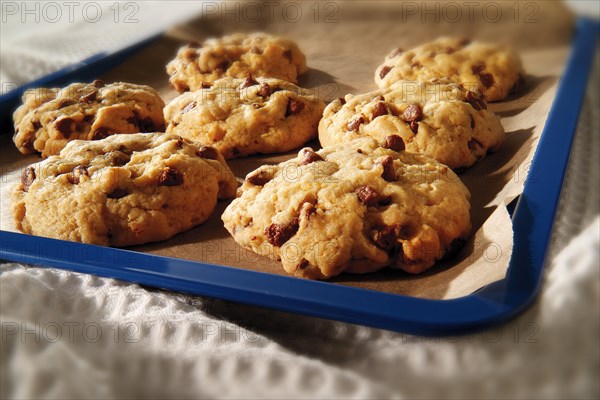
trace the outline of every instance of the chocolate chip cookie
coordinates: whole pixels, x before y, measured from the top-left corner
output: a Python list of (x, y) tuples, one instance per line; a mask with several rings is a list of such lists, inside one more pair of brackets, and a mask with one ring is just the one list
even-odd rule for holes
[(176, 136), (162, 133), (118, 134), (99, 141), (72, 141), (58, 154), (23, 170), (21, 182), (12, 194), (14, 216), (18, 230), (29, 234), (93, 244), (115, 246), (125, 246), (163, 240), (204, 222), (213, 211), (218, 199), (235, 197), (237, 184), (234, 176), (217, 150), (211, 147), (194, 145)]
[(481, 93), (486, 101), (496, 101), (504, 99), (521, 81), (523, 74), (520, 57), (514, 50), (508, 47), (456, 38), (449, 38), (445, 37), (412, 49), (405, 51), (399, 48), (389, 53), (382, 65), (377, 68), (375, 75), (375, 82), (381, 88), (388, 87), (400, 80), (428, 81), (434, 79), (445, 78), (464, 85), (468, 90)]
[(281, 79), (296, 84), (298, 75), (305, 73), (307, 69), (305, 56), (294, 42), (290, 40), (261, 33), (253, 34), (235, 34), (219, 38), (208, 39), (201, 43), (191, 43), (178, 51), (177, 57), (167, 65), (167, 72), (170, 76), (170, 82), (173, 87), (180, 92), (197, 90), (218, 79), (225, 77), (244, 78), (249, 72), (257, 77), (269, 77)]
[(193, 92), (185, 92), (165, 107), (165, 119), (168, 124), (166, 132), (177, 134), (200, 144), (210, 145), (218, 148), (226, 159), (245, 156), (256, 153), (276, 153), (283, 152), (299, 147), (307, 141), (316, 137), (318, 123), (324, 108), (324, 103), (309, 90), (300, 88), (283, 80), (267, 78), (254, 78), (250, 73), (245, 79), (225, 78), (217, 81), (209, 87)]
[(296, 276), (315, 279), (326, 279), (342, 272), (363, 273), (375, 271), (387, 266), (402, 269), (410, 273), (420, 273), (429, 268), (470, 231), (470, 193), (451, 169), (426, 156), (392, 149), (402, 139), (392, 136), (381, 142), (371, 138), (363, 138), (323, 149), (316, 152), (309, 148), (302, 149), (295, 158), (277, 165), (262, 166), (249, 174), (238, 192), (238, 196), (221, 215), (226, 228), (240, 245), (257, 253), (281, 261), (286, 272)]
[(344, 141), (348, 141), (364, 136), (371, 136), (381, 141), (391, 135), (398, 135), (402, 141), (401, 145), (409, 151), (427, 155), (454, 169), (469, 167), (484, 156), (489, 151), (496, 151), (506, 136), (499, 119), (487, 107), (486, 102), (475, 93), (453, 83), (400, 81), (391, 87), (359, 95), (350, 95), (333, 101), (325, 109), (319, 125), (319, 140), (323, 146), (328, 146)]
[(13, 117), (15, 132), (13, 139), (20, 152), (24, 154), (40, 152), (43, 157), (58, 154), (70, 140), (99, 140), (116, 133), (131, 133), (164, 131), (164, 120), (162, 111), (164, 103), (157, 91), (147, 86), (124, 83), (115, 83), (106, 85), (101, 81), (97, 80), (90, 84), (74, 83), (62, 89), (55, 88), (49, 89), (44, 88), (27, 90), (23, 96), (23, 105), (16, 110)]

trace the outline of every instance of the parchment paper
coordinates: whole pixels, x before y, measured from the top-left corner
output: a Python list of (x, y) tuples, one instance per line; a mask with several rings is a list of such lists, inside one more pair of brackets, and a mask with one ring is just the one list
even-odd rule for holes
[[(312, 2), (294, 2), (299, 18), (280, 1), (270, 5), (271, 12), (265, 9), (260, 20), (250, 19), (242, 7), (238, 23), (234, 15), (217, 10), (170, 31), (153, 44), (102, 77), (106, 82), (125, 81), (151, 85), (161, 92), (167, 102), (178, 95), (169, 86), (165, 66), (184, 42), (240, 31), (264, 31), (287, 36), (297, 41), (306, 55), (310, 69), (300, 80), (299, 86), (310, 88), (326, 101), (351, 93), (360, 93), (377, 89), (373, 81), (374, 71), (391, 49), (398, 47), (406, 49), (446, 34), (510, 44), (519, 50), (527, 73), (525, 86), (508, 100), (488, 106), (501, 117), (507, 134), (506, 141), (500, 151), (490, 155), (460, 176), (471, 192), (473, 235), (463, 250), (454, 258), (440, 263), (426, 273), (416, 276), (390, 269), (367, 275), (342, 274), (329, 282), (392, 293), (435, 299), (449, 299), (463, 296), (504, 277), (512, 250), (512, 224), (506, 206), (521, 193), (539, 137), (543, 129), (568, 53), (573, 27), (571, 15), (557, 2), (539, 2), (533, 9), (525, 3), (518, 3), (519, 16), (513, 9), (515, 2), (498, 3), (502, 16), (458, 2), (453, 4), (464, 10), (460, 21), (448, 9), (438, 8), (438, 15), (425, 13), (444, 2), (416, 3), (418, 11), (396, 2), (370, 2), (366, 3), (322, 2), (317, 16)], [(207, 223), (166, 241), (130, 248), (133, 250), (277, 274), (285, 274), (280, 263), (259, 256), (238, 246), (223, 227), (220, 217), (228, 202), (220, 202)], [(40, 158), (20, 155), (10, 140), (11, 135), (1, 135), (0, 140), (2, 164), (0, 228), (15, 231), (9, 202), (10, 193), (22, 169)], [(230, 165), (241, 182), (248, 172), (265, 163), (276, 163), (291, 157), (292, 152), (284, 155), (253, 157), (231, 161)], [(552, 177), (534, 176), (536, 185)]]

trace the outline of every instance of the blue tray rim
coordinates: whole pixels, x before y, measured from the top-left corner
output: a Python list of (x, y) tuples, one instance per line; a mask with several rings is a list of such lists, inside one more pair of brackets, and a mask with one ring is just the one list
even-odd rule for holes
[[(414, 334), (433, 336), (462, 334), (491, 327), (517, 315), (533, 301), (539, 292), (547, 249), (577, 122), (591, 68), (600, 26), (597, 21), (583, 18), (578, 20), (575, 40), (537, 148), (524, 189), (513, 215), (514, 231), (514, 247), (506, 278), (470, 295), (450, 300), (431, 300), (350, 287), (326, 282), (314, 281), (131, 251), (64, 241), (4, 231), (0, 231), (0, 257), (11, 261), (41, 265), (97, 275), (175, 291), (218, 298), (275, 309)], [(55, 249), (53, 254), (42, 254), (39, 249)], [(97, 259), (89, 254), (101, 255), (101, 259)], [(538, 179), (543, 176), (552, 179)]]

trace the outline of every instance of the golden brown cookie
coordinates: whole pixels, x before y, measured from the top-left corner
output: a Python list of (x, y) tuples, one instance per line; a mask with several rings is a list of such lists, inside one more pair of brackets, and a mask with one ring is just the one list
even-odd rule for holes
[(257, 253), (281, 261), (286, 272), (301, 277), (316, 279), (330, 278), (342, 272), (367, 273), (389, 266), (413, 273), (419, 273), (429, 268), (451, 248), (454, 241), (467, 237), (470, 229), (470, 193), (451, 169), (425, 156), (391, 149), (388, 143), (393, 143), (398, 137), (380, 143), (372, 138), (361, 138), (351, 142), (325, 148), (316, 152), (309, 148), (302, 149), (296, 158), (277, 165), (262, 166), (249, 174), (238, 192), (238, 196), (221, 215), (226, 228), (240, 245)]
[(120, 82), (106, 85), (101, 81), (97, 80), (90, 84), (74, 83), (62, 89), (48, 89), (44, 88), (28, 90), (23, 96), (23, 105), (16, 110), (13, 117), (15, 130), (14, 141), (20, 152), (24, 154), (40, 152), (43, 157), (58, 154), (70, 140), (98, 140), (116, 133), (131, 133), (163, 131), (165, 126), (162, 110), (164, 103), (157, 91), (147, 86)]
[(165, 107), (165, 119), (168, 124), (166, 133), (174, 133), (200, 144), (210, 145), (219, 149), (226, 159), (258, 153), (264, 154), (285, 152), (298, 147), (316, 137), (318, 123), (324, 108), (324, 103), (309, 90), (300, 88), (283, 80), (267, 78), (254, 78), (250, 74), (244, 79), (226, 78), (216, 81), (211, 87), (184, 93)]
[(505, 137), (504, 130), (498, 117), (488, 109), (486, 103), (475, 94), (454, 83), (399, 81), (392, 87), (358, 95), (348, 95), (343, 99), (335, 100), (327, 106), (319, 125), (319, 140), (324, 147), (366, 136), (371, 136), (381, 141), (391, 135), (399, 135), (402, 140), (401, 146), (408, 151), (424, 154), (455, 169), (469, 167), (484, 156), (489, 151), (494, 151), (499, 148)]
[(99, 141), (71, 141), (59, 154), (25, 168), (21, 182), (13, 193), (13, 209), (18, 229), (29, 234), (93, 244), (116, 246), (125, 246), (163, 240), (204, 222), (211, 214), (218, 200), (235, 196), (237, 184), (234, 176), (217, 150), (206, 146), (198, 147), (176, 136), (162, 133), (118, 134)]
[(396, 49), (389, 53), (383, 64), (378, 67), (375, 74), (375, 82), (381, 88), (388, 87), (401, 80), (426, 81), (437, 79), (448, 79), (456, 83), (462, 84), (467, 90), (481, 93), (486, 101), (496, 101), (504, 99), (519, 82), (523, 74), (521, 62), (519, 55), (509, 47), (457, 38), (444, 37), (418, 47), (405, 51), (401, 49)]
[(297, 83), (297, 77), (307, 71), (306, 60), (304, 55), (293, 41), (263, 33), (235, 34), (219, 38), (208, 39), (201, 43), (193, 43), (180, 49), (176, 58), (167, 65), (167, 72), (170, 76), (170, 83), (177, 90), (181, 92), (200, 89), (218, 79), (226, 77), (243, 78), (249, 73), (257, 77), (268, 77), (280, 79), (293, 83)]

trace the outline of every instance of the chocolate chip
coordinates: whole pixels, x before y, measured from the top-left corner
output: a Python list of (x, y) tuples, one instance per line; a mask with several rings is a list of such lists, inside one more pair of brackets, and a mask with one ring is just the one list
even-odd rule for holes
[(36, 175), (34, 167), (29, 166), (31, 167), (28, 167), (22, 172), (21, 177), (22, 189), (24, 192), (28, 192), (29, 188), (36, 178)]
[(98, 88), (101, 88), (105, 86), (105, 84), (102, 80), (98, 80), (98, 79), (93, 81), (92, 85)]
[(317, 161), (323, 161), (323, 158), (313, 150), (309, 148), (306, 148), (302, 150), (303, 155), (303, 159), (300, 164), (302, 165), (306, 165)]
[(89, 176), (88, 167), (89, 166), (83, 165), (78, 165), (73, 169), (73, 173), (80, 176)]
[(298, 230), (299, 226), (299, 221), (297, 217), (288, 224), (272, 224), (267, 227), (264, 232), (268, 242), (272, 245), (278, 247), (282, 246), (285, 243), (292, 237), (295, 235)]
[(360, 125), (364, 123), (364, 118), (361, 114), (361, 116), (355, 119), (348, 122), (347, 125), (348, 129), (351, 131), (353, 131), (358, 132), (359, 130)]
[(38, 121), (32, 121), (32, 126), (34, 130), (37, 130), (41, 128), (42, 126), (40, 122)]
[(107, 154), (107, 158), (109, 158), (112, 165), (115, 166), (122, 166), (126, 164), (130, 161), (131, 157), (130, 155), (124, 152), (115, 150), (116, 151), (112, 151)]
[(401, 48), (396, 48), (390, 52), (388, 56), (388, 58), (392, 58), (395, 57), (400, 54), (403, 53), (403, 49)]
[(374, 119), (380, 116), (389, 114), (388, 113), (388, 109), (385, 103), (380, 101), (381, 102), (378, 102), (374, 108), (373, 113), (373, 115), (372, 119)]
[(360, 201), (367, 206), (376, 206), (377, 204), (378, 193), (371, 186), (363, 185), (356, 189), (356, 193), (359, 200)]
[(72, 184), (79, 184), (82, 176), (89, 176), (88, 169), (88, 167), (83, 165), (77, 165), (68, 176), (68, 181)]
[(302, 270), (306, 269), (309, 265), (309, 261), (303, 258), (296, 266), (296, 269), (300, 269)]
[(258, 83), (253, 77), (251, 73), (248, 73), (246, 76), (245, 80), (243, 82), (239, 87), (239, 90), (258, 84)]
[(470, 103), (473, 108), (478, 111), (482, 110), (487, 109), (487, 106), (484, 100), (483, 100), (473, 92), (468, 90), (465, 96), (467, 102)]
[(291, 49), (289, 49), (283, 52), (283, 56), (286, 58), (291, 62), (292, 60), (292, 53)]
[(341, 97), (337, 99), (339, 100), (339, 101), (342, 105), (346, 104), (346, 100), (342, 97)]
[(223, 60), (217, 65), (216, 69), (218, 69), (222, 71), (226, 71), (229, 67), (231, 64), (232, 63), (228, 60)]
[(182, 173), (179, 172), (175, 169), (171, 167), (165, 167), (161, 173), (158, 178), (158, 182), (159, 186), (177, 186), (183, 184), (184, 177)]
[(445, 53), (447, 54), (451, 54), (455, 52), (455, 49), (451, 47), (446, 47), (444, 50)]
[(268, 182), (273, 178), (272, 174), (269, 171), (265, 170), (259, 170), (251, 175), (247, 176), (246, 180), (253, 185), (262, 186)]
[(489, 73), (480, 73), (479, 76), (481, 81), (486, 88), (489, 88), (493, 86), (495, 82), (493, 75)]
[(109, 136), (114, 133), (113, 131), (108, 128), (104, 127), (98, 127), (92, 134), (91, 140), (100, 140), (105, 138)]
[(386, 156), (380, 163), (383, 167), (383, 171), (381, 175), (384, 180), (391, 182), (396, 180), (396, 175), (393, 163), (394, 159), (390, 156)]
[(82, 102), (87, 103), (91, 103), (96, 100), (97, 94), (98, 93), (97, 90), (93, 90), (93, 91), (82, 96), (81, 96), (79, 100)]
[(481, 63), (475, 65), (473, 65), (471, 69), (473, 73), (473, 74), (477, 75), (481, 72), (486, 68), (485, 64)]
[(119, 199), (124, 197), (128, 195), (129, 193), (127, 190), (118, 188), (116, 189), (115, 189), (110, 193), (107, 194), (107, 197), (111, 199)]
[(134, 111), (134, 116), (127, 119), (127, 123), (134, 125), (139, 132), (144, 133), (152, 132), (156, 131), (153, 120), (149, 117), (141, 118), (138, 113)]
[(380, 227), (375, 228), (373, 239), (376, 245), (380, 248), (386, 251), (391, 251), (396, 247), (397, 243), (397, 235), (396, 231), (397, 225), (388, 226)]
[(75, 101), (74, 101), (70, 99), (62, 99), (59, 103), (59, 109), (75, 104)]
[[(201, 82), (201, 88), (205, 89), (213, 87), (212, 86), (212, 82), (203, 82), (205, 81)], [(188, 89), (189, 91), (189, 88)]]
[(392, 68), (393, 67), (387, 66), (385, 66), (380, 70), (379, 77), (382, 79), (389, 73)]
[(467, 46), (468, 45), (472, 43), (471, 39), (467, 38), (463, 38), (459, 41), (459, 45), (463, 47)]
[(378, 199), (378, 205), (382, 206), (386, 206), (392, 203), (392, 197), (388, 195), (389, 196), (380, 196)]
[(421, 108), (417, 105), (416, 104), (412, 104), (407, 107), (403, 113), (403, 118), (406, 122), (410, 122), (419, 121), (423, 118), (423, 114)]
[(196, 155), (202, 158), (214, 160), (218, 160), (218, 155), (219, 153), (217, 149), (213, 147), (209, 146), (200, 146), (196, 152)]
[(189, 103), (180, 111), (180, 114), (184, 114), (188, 112), (194, 108), (195, 108), (197, 104), (196, 101), (193, 101)]
[(402, 138), (398, 135), (390, 135), (385, 138), (384, 148), (393, 150), (394, 151), (401, 151), (405, 150), (405, 144)]
[(260, 84), (258, 92), (258, 95), (264, 98), (266, 98), (270, 96), (271, 94), (271, 89), (268, 83), (263, 82), (263, 83)]
[(67, 139), (76, 128), (76, 122), (72, 119), (68, 117), (62, 117), (64, 118), (57, 119), (54, 123), (53, 125), (55, 129), (59, 132)]
[(287, 105), (285, 117), (286, 116), (294, 115), (299, 113), (303, 110), (305, 106), (303, 102), (295, 100), (290, 98)]
[(478, 75), (483, 85), (487, 88), (492, 87), (495, 81), (493, 75), (492, 75), (488, 73), (484, 73), (481, 71), (484, 71), (486, 67), (485, 63), (481, 63), (474, 65), (471, 69), (473, 73), (473, 74)]
[(414, 134), (416, 134), (418, 133), (418, 122), (414, 121), (412, 123), (411, 121), (409, 125), (411, 130)]

